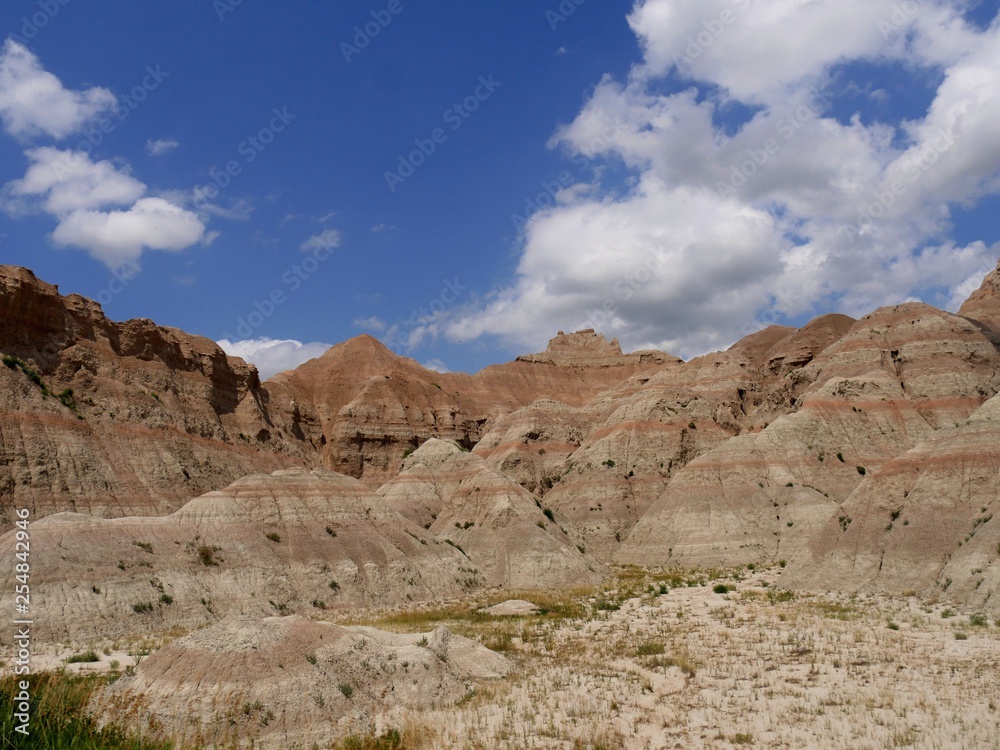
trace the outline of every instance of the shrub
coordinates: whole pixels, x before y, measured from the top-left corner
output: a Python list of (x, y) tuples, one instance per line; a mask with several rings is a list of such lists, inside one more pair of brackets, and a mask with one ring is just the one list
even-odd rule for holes
[(137, 541), (133, 541), (133, 545), (138, 547), (142, 549), (149, 554), (153, 554), (153, 549), (151, 543)]
[(169, 605), (173, 603), (174, 601), (173, 597), (168, 594), (164, 593), (160, 596), (159, 600), (162, 604)]
[(841, 463), (845, 462), (842, 452), (839, 452), (836, 454), (838, 459)]
[(717, 594), (725, 594), (729, 592), (729, 587), (725, 584), (716, 584), (713, 588), (713, 592)]
[(554, 522), (554, 514), (552, 510), (548, 508), (547, 508), (543, 510), (543, 514), (550, 520), (548, 521)]
[(345, 698), (350, 699), (353, 694), (353, 689), (350, 684), (344, 683), (338, 684), (338, 688)]
[(222, 549), (215, 546), (202, 545), (197, 550), (197, 554), (200, 561), (204, 566), (217, 566), (219, 563), (214, 554)]
[(857, 472), (862, 476), (866, 475), (867, 471), (865, 467), (863, 466), (858, 465), (856, 468)]
[(100, 661), (100, 657), (94, 650), (89, 650), (89, 651), (72, 655), (64, 660), (66, 664), (83, 663), (91, 663)]
[(963, 632), (956, 632), (954, 636), (956, 640), (967, 640), (968, 638), (967, 634)]
[(637, 656), (653, 656), (665, 654), (665, 646), (662, 642), (650, 641), (639, 645), (637, 649)]
[(276, 532), (269, 532), (265, 534), (266, 538), (273, 542), (277, 543), (281, 543), (281, 536)]
[(147, 613), (153, 611), (154, 605), (150, 602), (142, 602), (140, 603), (136, 603), (132, 605), (133, 611), (139, 614)]
[(975, 627), (985, 627), (988, 625), (988, 621), (985, 615), (980, 613), (976, 613), (969, 617), (969, 622), (970, 626)]
[(897, 631), (901, 628), (900, 627), (897, 623), (893, 621), (889, 621), (886, 626), (891, 630)]
[(603, 465), (608, 466), (606, 467), (612, 468), (616, 466), (616, 465), (615, 461), (609, 458), (604, 463), (603, 461)]

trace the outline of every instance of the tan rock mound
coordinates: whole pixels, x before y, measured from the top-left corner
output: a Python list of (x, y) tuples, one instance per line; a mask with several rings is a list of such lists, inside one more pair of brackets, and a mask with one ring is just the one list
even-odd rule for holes
[[(454, 595), (482, 585), (482, 578), (465, 556), (400, 515), (356, 480), (326, 471), (293, 470), (244, 478), (227, 488), (195, 499), (170, 516), (103, 519), (68, 513), (52, 515), (31, 525), (32, 587), (37, 636), (48, 639), (83, 640), (162, 631), (172, 627), (199, 627), (229, 615), (307, 614), (362, 605), (389, 605)], [(0, 538), (0, 553), (13, 555), (14, 532)], [(11, 584), (2, 594), (5, 603), (14, 590)]]
[(561, 331), (549, 343), (544, 353), (519, 356), (516, 361), (546, 364), (553, 364), (565, 367), (617, 367), (627, 364), (634, 364), (679, 362), (678, 358), (653, 350), (641, 351), (628, 355), (624, 355), (617, 339), (608, 342), (604, 336), (591, 329), (586, 329), (568, 335)]
[(372, 725), (403, 727), (409, 711), (452, 705), (470, 692), (477, 680), (500, 677), (510, 671), (512, 665), (501, 656), (442, 627), (429, 634), (393, 634), (369, 628), (344, 627), (299, 616), (229, 619), (170, 643), (142, 662), (134, 676), (124, 676), (96, 696), (90, 710), (102, 720), (123, 721), (143, 734), (171, 739), (182, 747), (197, 746), (278, 748), (322, 746), (355, 732), (364, 734)]
[(481, 613), (493, 616), (528, 616), (537, 614), (541, 612), (541, 608), (537, 605), (531, 602), (523, 600), (508, 600), (480, 610)]
[(392, 509), (462, 550), (488, 585), (519, 589), (556, 588), (600, 582), (604, 567), (578, 547), (579, 540), (566, 520), (537, 502), (536, 498), (513, 481), (491, 470), (482, 457), (462, 451), (452, 443), (432, 438), (406, 459), (402, 473), (377, 491)]
[(980, 288), (972, 294), (959, 310), (958, 314), (973, 321), (987, 329), (995, 343), (1000, 344), (1000, 263), (998, 268), (986, 276)]
[(889, 463), (861, 484), (827, 521), (800, 555), (791, 560), (782, 585), (808, 589), (873, 590), (899, 593), (912, 590), (1000, 612), (1000, 601), (994, 596), (1000, 587), (1000, 516), (994, 518), (1000, 511), (1000, 395), (991, 399), (962, 424), (942, 430)]
[(812, 383), (798, 401), (798, 412), (778, 418), (761, 433), (735, 437), (693, 461), (675, 475), (615, 556), (617, 562), (640, 564), (730, 565), (791, 557), (821, 528), (840, 503), (845, 502), (864, 477), (934, 434), (935, 430), (967, 418), (1000, 384), (1000, 356), (981, 331), (965, 320), (917, 303), (884, 309), (857, 322), (846, 336), (793, 376)]

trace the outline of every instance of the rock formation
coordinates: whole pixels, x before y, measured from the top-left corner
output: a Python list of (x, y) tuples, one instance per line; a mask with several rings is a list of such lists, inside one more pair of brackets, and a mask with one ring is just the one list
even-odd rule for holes
[(1000, 612), (1000, 601), (994, 598), (1000, 587), (1000, 517), (993, 518), (1000, 510), (1000, 396), (992, 397), (966, 421), (942, 429), (887, 464), (863, 482), (812, 536), (802, 553), (792, 559), (782, 585), (808, 589), (916, 591)]
[(99, 718), (125, 724), (143, 735), (173, 740), (180, 747), (249, 745), (259, 748), (308, 747), (369, 729), (376, 715), (393, 718), (402, 727), (410, 711), (450, 705), (467, 695), (478, 680), (501, 677), (512, 668), (505, 658), (442, 627), (428, 634), (395, 634), (368, 628), (340, 626), (299, 616), (262, 618), (232, 618), (172, 642), (142, 662), (135, 675), (122, 677), (96, 696), (92, 708)]
[(65, 296), (24, 269), (0, 265), (0, 348), (5, 366), (0, 368), (0, 528), (11, 528), (11, 506), (28, 507), (36, 517), (65, 509), (116, 517), (128, 513), (158, 514), (175, 510), (185, 501), (252, 472), (308, 463), (311, 451), (274, 423), (255, 368), (225, 354), (214, 342), (140, 319), (118, 324), (105, 317), (98, 304), (76, 295)]
[(396, 355), (375, 339), (365, 335), (336, 346), (320, 357), (269, 380), (266, 388), (284, 413), (297, 413), (294, 426), (311, 442), (319, 445), (324, 466), (361, 479), (374, 488), (397, 474), (404, 454), (432, 437), (452, 440), (468, 448), (477, 444), (492, 422), (543, 397), (578, 406), (638, 372), (650, 370), (671, 358), (658, 352), (624, 356), (616, 345), (608, 345), (604, 338), (585, 332), (553, 338), (544, 354), (523, 357), (514, 362), (489, 367), (476, 374), (439, 373), (425, 369), (413, 360)]
[(984, 327), (992, 337), (995, 343), (1000, 344), (1000, 263), (998, 268), (987, 276), (978, 290), (974, 292), (959, 310), (958, 314), (967, 318)]
[(677, 473), (614, 557), (619, 562), (646, 564), (725, 565), (774, 560), (795, 554), (831, 517), (868, 475), (877, 475), (882, 467), (938, 431), (965, 419), (1000, 388), (1000, 353), (977, 327), (966, 320), (915, 302), (878, 311), (856, 322), (850, 332), (801, 369), (788, 373), (794, 389), (803, 389), (790, 413), (777, 419), (760, 432), (735, 437), (694, 460)]
[(394, 510), (442, 539), (448, 540), (468, 555), (487, 585), (518, 589), (546, 589), (598, 583), (605, 572), (602, 565), (586, 554), (571, 526), (513, 481), (491, 470), (484, 459), (474, 454), (463, 452), (453, 443), (431, 439), (406, 460), (402, 472), (377, 491)]
[[(230, 615), (308, 614), (373, 604), (389, 604), (446, 597), (481, 587), (483, 579), (467, 557), (398, 513), (354, 479), (323, 470), (294, 469), (243, 478), (223, 490), (202, 495), (169, 516), (104, 519), (75, 513), (58, 513), (31, 524), (32, 586), (37, 637), (48, 639), (114, 638), (129, 634), (158, 632), (177, 626), (196, 628)], [(13, 560), (14, 533), (0, 537), (0, 553)]]

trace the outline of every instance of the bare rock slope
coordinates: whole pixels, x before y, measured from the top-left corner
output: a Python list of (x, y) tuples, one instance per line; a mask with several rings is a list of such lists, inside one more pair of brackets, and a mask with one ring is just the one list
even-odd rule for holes
[(172, 642), (141, 663), (134, 676), (123, 677), (97, 695), (91, 708), (98, 717), (127, 724), (144, 735), (170, 739), (184, 747), (246, 745), (261, 748), (305, 748), (369, 729), (376, 715), (404, 725), (409, 711), (452, 705), (468, 694), (479, 680), (501, 677), (511, 669), (509, 661), (474, 642), (453, 634), (443, 627), (426, 634), (395, 634), (368, 628), (344, 627), (299, 616), (262, 618), (232, 618)]
[(187, 500), (252, 472), (308, 463), (313, 450), (275, 424), (255, 368), (225, 354), (214, 342), (144, 320), (111, 322), (96, 303), (76, 295), (65, 297), (25, 269), (0, 265), (0, 349), (5, 367), (0, 367), (0, 527), (10, 527), (12, 505), (30, 508), (36, 516), (68, 509), (116, 517), (128, 513), (156, 514), (174, 511)]
[(377, 491), (391, 507), (410, 520), (458, 546), (472, 561), (487, 585), (518, 589), (557, 588), (598, 583), (605, 572), (604, 566), (586, 554), (573, 528), (515, 482), (491, 470), (483, 458), (460, 450), (455, 444), (432, 438), (406, 460), (402, 472)]
[[(292, 470), (242, 478), (227, 488), (200, 496), (169, 516), (106, 519), (71, 513), (54, 514), (31, 525), (32, 591), (39, 638), (83, 640), (164, 631), (174, 626), (197, 628), (229, 615), (320, 614), (325, 610), (376, 604), (390, 605), (454, 595), (483, 585), (480, 574), (464, 555), (399, 514), (354, 479), (323, 470)], [(0, 538), (0, 554), (13, 555), (15, 533)], [(13, 567), (5, 577), (8, 591), (13, 591)]]

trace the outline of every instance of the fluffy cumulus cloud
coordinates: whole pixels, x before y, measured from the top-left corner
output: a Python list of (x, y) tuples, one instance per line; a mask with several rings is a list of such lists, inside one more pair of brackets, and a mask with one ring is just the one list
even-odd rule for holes
[[(159, 197), (147, 196), (147, 186), (132, 175), (127, 165), (106, 160), (94, 161), (86, 151), (44, 146), (26, 149), (28, 167), (23, 177), (6, 183), (0, 196), (3, 207), (12, 217), (44, 211), (58, 222), (51, 236), (54, 244), (83, 249), (112, 269), (137, 262), (145, 250), (179, 251), (207, 239), (204, 220), (169, 193)], [(24, 46), (10, 39), (0, 49), (0, 118), (9, 134), (22, 138), (50, 137), (60, 139), (80, 131), (92, 120), (107, 113), (116, 106), (116, 98), (104, 88), (70, 91)], [(162, 153), (177, 144), (173, 141), (150, 142), (150, 153)]]
[[(834, 310), (861, 315), (880, 305), (931, 294), (929, 301), (955, 307), (977, 279), (994, 267), (1000, 247), (951, 240), (953, 207), (968, 206), (1000, 189), (1000, 22), (983, 29), (968, 25), (960, 13), (963, 4), (932, 0), (639, 0), (628, 18), (644, 53), (625, 80), (602, 79), (574, 120), (557, 131), (550, 144), (589, 164), (622, 163), (630, 174), (624, 184), (603, 184), (601, 170), (560, 192), (555, 206), (530, 216), (522, 231), (523, 248), (514, 285), (492, 291), (481, 305), (446, 324), (449, 337), (463, 340), (491, 334), (517, 345), (540, 346), (557, 329), (595, 327), (620, 338), (626, 348), (657, 346), (687, 357), (726, 345), (763, 325)], [(889, 99), (879, 115), (852, 113), (845, 101), (894, 66), (910, 79), (928, 81), (928, 108), (918, 117), (893, 115), (893, 90), (876, 92), (871, 99)]]
[(10, 213), (19, 213), (40, 210), (55, 216), (57, 223), (51, 239), (58, 245), (84, 249), (112, 269), (137, 260), (146, 249), (179, 251), (205, 239), (205, 225), (196, 213), (163, 198), (146, 196), (147, 187), (130, 175), (127, 170), (108, 161), (95, 162), (85, 153), (44, 147), (29, 150), (27, 154), (30, 164), (24, 177), (10, 182), (3, 189), (4, 206)]
[(127, 209), (110, 211), (76, 211), (63, 218), (51, 236), (58, 245), (79, 247), (88, 250), (112, 268), (116, 268), (139, 257), (145, 248), (168, 251), (180, 251), (198, 242), (204, 237), (205, 227), (196, 214), (159, 198), (143, 198)]
[(60, 139), (78, 131), (86, 123), (112, 110), (118, 101), (108, 89), (98, 88), (76, 91), (66, 89), (58, 78), (44, 69), (37, 58), (23, 45), (9, 38), (0, 49), (0, 119), (9, 133), (18, 137), (45, 134)]
[(232, 341), (225, 339), (217, 342), (227, 354), (241, 358), (257, 367), (262, 380), (269, 378), (280, 372), (293, 369), (307, 361), (318, 357), (325, 353), (332, 345), (319, 342), (305, 343), (294, 340), (279, 340), (262, 337), (263, 338)]

